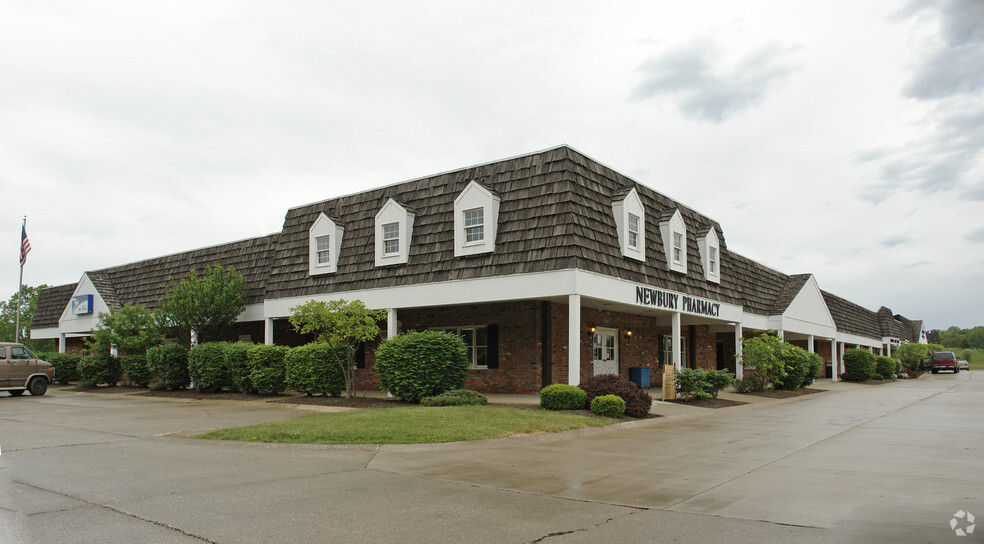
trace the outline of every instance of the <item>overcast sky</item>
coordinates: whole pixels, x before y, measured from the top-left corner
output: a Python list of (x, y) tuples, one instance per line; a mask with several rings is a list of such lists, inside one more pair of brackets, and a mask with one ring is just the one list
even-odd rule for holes
[(20, 221), (25, 214), (32, 247), (25, 269), (25, 284), (76, 283), (82, 272), (279, 231), (288, 207), (555, 146), (565, 143), (636, 180), (721, 222), (728, 248), (787, 273), (814, 273), (822, 288), (876, 311), (882, 305), (935, 328), (983, 325), (984, 213), (984, 4), (981, 0), (851, 1), (531, 2), (202, 2), (0, 1), (0, 185), (5, 205), (0, 242), (10, 255), (0, 272), (2, 298), (16, 291)]

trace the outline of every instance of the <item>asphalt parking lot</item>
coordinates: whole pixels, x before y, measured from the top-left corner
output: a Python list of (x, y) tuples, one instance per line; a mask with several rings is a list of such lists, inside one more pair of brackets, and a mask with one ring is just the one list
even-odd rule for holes
[(956, 512), (957, 529), (970, 529), (966, 514), (983, 515), (984, 372), (960, 372), (876, 386), (821, 382), (824, 393), (715, 410), (672, 405), (667, 416), (604, 428), (467, 443), (406, 446), (290, 446), (202, 441), (188, 437), (196, 431), (295, 417), (300, 411), (267, 403), (160, 399), (127, 395), (99, 395), (54, 388), (44, 397), (0, 397), (0, 542), (407, 542), (570, 543), (604, 541), (639, 542), (955, 542), (980, 540), (984, 530), (961, 540), (950, 526)]

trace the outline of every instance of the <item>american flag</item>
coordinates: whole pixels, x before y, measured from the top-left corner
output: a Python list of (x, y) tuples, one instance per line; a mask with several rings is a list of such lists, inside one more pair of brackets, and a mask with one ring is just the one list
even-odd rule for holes
[(26, 261), (27, 255), (31, 250), (31, 246), (28, 238), (26, 234), (26, 225), (22, 227), (21, 245), (20, 258), (20, 265), (23, 266)]

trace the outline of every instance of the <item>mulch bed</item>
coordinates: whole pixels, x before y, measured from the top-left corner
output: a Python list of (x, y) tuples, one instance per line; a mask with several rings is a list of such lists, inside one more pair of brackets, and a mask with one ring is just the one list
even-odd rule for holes
[(711, 398), (707, 399), (676, 399), (665, 401), (668, 402), (692, 406), (715, 409), (747, 404), (746, 402), (737, 401), (719, 398)]
[(742, 394), (761, 397), (781, 399), (794, 397), (827, 391), (821, 389), (803, 388), (792, 390), (767, 390), (760, 392), (756, 392), (742, 393)]

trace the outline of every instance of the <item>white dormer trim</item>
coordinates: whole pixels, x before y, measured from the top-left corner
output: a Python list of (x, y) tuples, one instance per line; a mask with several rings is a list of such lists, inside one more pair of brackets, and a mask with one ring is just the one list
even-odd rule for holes
[(665, 256), (668, 268), (672, 271), (687, 274), (688, 253), (687, 252), (687, 235), (686, 226), (683, 220), (680, 210), (676, 209), (670, 218), (660, 223), (660, 230), (664, 248)]
[[(407, 263), (409, 254), (410, 242), (412, 235), (413, 222), (415, 214), (390, 198), (375, 215), (375, 266), (380, 267)], [(396, 231), (396, 242), (393, 247), (394, 251), (386, 251), (384, 235), (384, 225), (387, 233)], [(395, 224), (395, 229), (391, 227)]]
[(112, 310), (105, 301), (101, 293), (100, 294), (86, 272), (81, 278), (76, 287), (68, 304), (64, 309), (59, 319), (58, 330), (62, 333), (88, 333), (98, 326), (100, 313), (112, 313)]
[(623, 256), (644, 262), (646, 257), (645, 251), (646, 243), (646, 219), (645, 210), (634, 186), (626, 195), (618, 198), (612, 202), (612, 210), (616, 225), (620, 250)]
[[(454, 200), (454, 255), (457, 257), (494, 252), (497, 228), (500, 197), (473, 179)], [(469, 221), (466, 221), (466, 211), (468, 216)]]
[(721, 275), (721, 267), (720, 244), (715, 228), (711, 227), (707, 233), (697, 239), (701, 262), (704, 272), (705, 279), (710, 282), (716, 283), (720, 283)]
[[(337, 264), (344, 232), (344, 228), (337, 224), (322, 212), (309, 229), (309, 275), (331, 274), (337, 271)], [(328, 236), (328, 246), (319, 245), (319, 239), (323, 239)], [(323, 261), (322, 256), (327, 256), (327, 262)]]

